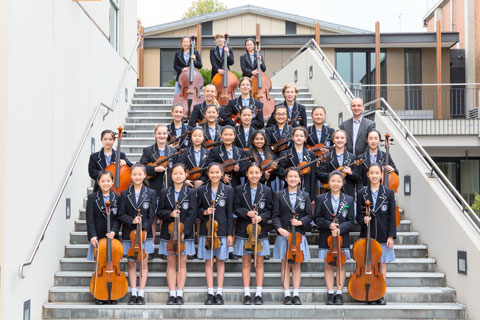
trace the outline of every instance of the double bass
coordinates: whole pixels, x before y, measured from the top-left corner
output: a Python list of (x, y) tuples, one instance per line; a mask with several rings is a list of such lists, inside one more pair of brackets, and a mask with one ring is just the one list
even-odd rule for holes
[(125, 190), (129, 187), (131, 178), (130, 177), (130, 173), (131, 171), (128, 165), (121, 166), (120, 161), (121, 163), (121, 142), (123, 134), (123, 127), (119, 125), (118, 129), (117, 140), (118, 138), (117, 147), (117, 152), (115, 162), (106, 167), (105, 170), (111, 172), (114, 178), (114, 186), (112, 187), (112, 191), (118, 194)]
[[(386, 186), (394, 191), (394, 193), (397, 193), (399, 185), (399, 177), (394, 171), (390, 172), (384, 168), (383, 167), (382, 174), (383, 176), (382, 183), (385, 187)], [(390, 150), (390, 136), (387, 131), (385, 135), (385, 147), (386, 151), (385, 152), (386, 156), (385, 161), (385, 165), (388, 165), (390, 161), (389, 148)], [(400, 224), (401, 220), (401, 217), (398, 206), (396, 206), (396, 227), (398, 228)]]
[(235, 98), (235, 89), (238, 84), (238, 78), (228, 68), (228, 57), (227, 52), (229, 52), (228, 43), (229, 35), (225, 33), (225, 44), (223, 52), (223, 66), (224, 74), (217, 73), (212, 80), (212, 84), (216, 87), (217, 91), (217, 100), (219, 104), (223, 106), (227, 105), (230, 100)]

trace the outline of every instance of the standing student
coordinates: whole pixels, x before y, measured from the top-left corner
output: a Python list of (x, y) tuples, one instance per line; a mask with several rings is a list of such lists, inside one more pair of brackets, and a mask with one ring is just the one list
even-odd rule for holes
[(230, 66), (234, 64), (234, 57), (233, 50), (229, 47), (225, 48), (225, 36), (222, 34), (216, 34), (215, 36), (216, 46), (210, 50), (210, 60), (212, 68), (211, 77), (212, 81), (214, 77), (217, 73), (223, 75), (227, 71), (223, 69), (223, 64), (224, 54), (228, 55), (227, 56), (227, 65), (230, 70)]
[[(234, 192), (233, 188), (221, 182), (221, 178), (223, 175), (223, 169), (221, 165), (217, 163), (210, 163), (208, 169), (207, 174), (209, 178), (209, 182), (205, 185), (200, 187), (197, 192), (198, 216), (201, 220), (200, 234), (197, 254), (198, 258), (205, 260), (205, 273), (207, 285), (207, 298), (205, 302), (206, 305), (224, 305), (223, 292), (223, 287), (225, 268), (224, 260), (227, 260), (229, 254), (228, 247), (233, 245), (233, 223), (232, 219)], [(217, 279), (217, 291), (215, 297), (213, 286), (213, 266), (212, 253), (210, 248), (206, 247), (207, 236), (212, 234), (210, 230), (207, 230), (206, 225), (211, 214), (218, 225), (217, 234), (220, 241), (220, 247), (212, 251), (216, 261)]]
[[(117, 152), (113, 149), (113, 145), (115, 141), (115, 133), (111, 130), (104, 130), (101, 134), (101, 140), (103, 147), (99, 152), (92, 153), (90, 156), (88, 167), (89, 176), (95, 181), (94, 192), (99, 191), (99, 186), (97, 182), (99, 173), (101, 172), (111, 164), (116, 162)], [(120, 157), (120, 166), (128, 165), (130, 167), (133, 165), (126, 157), (125, 153), (121, 152)]]
[(202, 103), (194, 105), (193, 110), (189, 119), (188, 125), (192, 127), (204, 124), (201, 122), (204, 121), (205, 112), (207, 105), (213, 104), (219, 107), (219, 105), (216, 99), (217, 93), (216, 88), (213, 84), (209, 84), (204, 87), (203, 96), (204, 94), (205, 99)]
[[(145, 186), (147, 175), (146, 167), (142, 163), (138, 163), (132, 166), (131, 173), (132, 185), (126, 190), (122, 191), (119, 203), (118, 218), (122, 225), (122, 242), (125, 256), (131, 247), (130, 234), (133, 230), (136, 230), (137, 224), (142, 223), (142, 231), (147, 232), (146, 241), (141, 244), (146, 254), (146, 259), (139, 261), (140, 265), (140, 284), (137, 291), (137, 282), (136, 265), (137, 261), (128, 257), (128, 277), (131, 288), (131, 296), (128, 304), (145, 304), (144, 293), (148, 276), (148, 255), (154, 252), (153, 236), (152, 231), (152, 224), (155, 213), (157, 201), (155, 191)], [(137, 216), (139, 208), (141, 215)]]
[(215, 141), (221, 141), (220, 131), (222, 127), (219, 125), (217, 120), (219, 115), (218, 107), (215, 105), (207, 105), (205, 112), (205, 117), (207, 121), (201, 127), (203, 128), (205, 136), (205, 142), (210, 140)]
[[(248, 153), (253, 156), (253, 160), (259, 164), (266, 160), (273, 160), (277, 159), (276, 155), (274, 154), (268, 146), (265, 133), (262, 129), (262, 131), (255, 131), (252, 136), (251, 141), (251, 147)], [(277, 177), (278, 173), (278, 162), (272, 164), (273, 171), (263, 172), (260, 182), (269, 186), (272, 181)]]
[(191, 47), (191, 38), (186, 36), (181, 38), (181, 49), (177, 51), (175, 55), (173, 67), (177, 74), (176, 73), (175, 91), (175, 95), (179, 94), (181, 89), (178, 83), (179, 76), (183, 72), (188, 72), (191, 58), (194, 62), (194, 68), (201, 69), (203, 65), (202, 64), (201, 57), (198, 51), (194, 49), (194, 54), (192, 57), (190, 53)]
[(308, 126), (307, 130), (308, 134), (307, 145), (309, 146), (313, 146), (320, 143), (327, 147), (332, 146), (332, 138), (334, 129), (324, 124), (326, 117), (326, 109), (322, 106), (316, 106), (312, 109), (312, 113), (311, 113), (314, 124), (310, 126)]
[[(115, 239), (113, 238), (118, 238), (118, 233), (120, 228), (120, 224), (117, 219), (117, 213), (119, 196), (110, 189), (114, 183), (114, 179), (112, 173), (108, 171), (101, 171), (97, 176), (97, 180), (96, 182), (99, 186), (99, 190), (88, 195), (86, 209), (86, 217), (87, 235), (90, 243), (88, 249), (87, 260), (91, 261), (95, 261), (94, 252), (94, 248), (97, 248), (100, 240), (104, 238)], [(111, 232), (107, 233), (106, 201), (110, 201), (110, 208)], [(96, 304), (100, 305), (105, 304), (117, 304), (116, 300), (105, 301), (101, 300), (96, 300)]]
[[(369, 181), (369, 185), (365, 187), (357, 193), (357, 213), (356, 220), (361, 226), (360, 238), (365, 238), (367, 226), (370, 223), (371, 238), (376, 240), (382, 245), (382, 256), (379, 263), (379, 269), (386, 281), (387, 263), (395, 262), (394, 243), (396, 236), (396, 204), (393, 190), (381, 185), (382, 171), (381, 165), (377, 163), (372, 163), (369, 167), (367, 174)], [(371, 215), (366, 217), (365, 210), (365, 202), (368, 200), (371, 204)], [(380, 305), (386, 305), (385, 297), (383, 297), (373, 303)]]
[[(301, 280), (301, 264), (290, 264), (286, 258), (286, 254), (288, 247), (288, 240), (293, 226), (295, 226), (295, 232), (302, 234), (302, 239), (300, 244), (300, 248), (304, 256), (304, 261), (310, 260), (310, 253), (307, 240), (305, 236), (305, 226), (310, 224), (312, 220), (312, 208), (309, 194), (299, 189), (301, 181), (301, 175), (299, 170), (295, 168), (288, 168), (285, 179), (288, 186), (283, 190), (275, 193), (274, 197), (272, 213), (272, 222), (278, 234), (275, 241), (275, 245), (273, 253), (274, 258), (282, 260), (281, 278), (284, 291), (284, 298), (283, 303), (287, 305), (301, 305), (301, 300), (299, 296), (299, 291)], [(293, 289), (293, 299), (290, 294), (290, 270), (292, 271)], [(297, 217), (292, 216), (294, 211)]]
[[(319, 231), (319, 246), (318, 259), (326, 259), (327, 253), (329, 251), (328, 240), (328, 236), (336, 237), (341, 236), (343, 241), (341, 249), (346, 259), (350, 259), (350, 249), (349, 233), (353, 228), (355, 223), (354, 202), (354, 198), (344, 194), (341, 190), (344, 183), (344, 177), (340, 171), (332, 171), (329, 175), (328, 182), (330, 190), (326, 193), (321, 194), (317, 196), (316, 201), (314, 217), (314, 222), (317, 226)], [(334, 287), (335, 280), (334, 273), (335, 266), (330, 264), (325, 260), (325, 278), (327, 289), (327, 296), (326, 305), (343, 305), (342, 291), (345, 284), (346, 276), (346, 271), (345, 264), (340, 270), (336, 269), (337, 275), (340, 273), (340, 278), (337, 284), (336, 293)], [(333, 215), (336, 215), (337, 223), (333, 223)]]
[[(267, 127), (265, 131), (267, 139), (267, 143), (271, 148), (281, 140), (286, 140), (291, 139), (292, 132), (292, 128), (287, 122), (288, 118), (288, 114), (287, 107), (283, 105), (278, 105), (280, 106), (276, 106), (273, 112), (273, 117), (269, 118), (274, 119), (274, 123), (270, 126)], [(290, 146), (293, 144), (289, 143), (288, 145)]]
[[(250, 78), (253, 76), (257, 76), (259, 72), (257, 68), (257, 54), (255, 50), (255, 44), (254, 39), (248, 38), (245, 42), (246, 53), (240, 57), (240, 61), (242, 73), (242, 77), (246, 77)], [(262, 72), (266, 72), (266, 66), (262, 55), (258, 55), (260, 62), (260, 68)]]
[[(307, 119), (306, 110), (304, 105), (298, 103), (296, 100), (299, 91), (295, 84), (285, 84), (282, 89), (282, 94), (286, 100), (281, 104), (276, 105), (275, 108), (282, 105), (286, 107), (288, 112), (288, 120), (292, 120), (291, 125), (292, 127), (303, 126), (305, 129), (307, 126)], [(267, 123), (267, 127), (272, 126), (275, 122), (271, 117)], [(302, 120), (295, 120), (299, 118)]]
[[(194, 170), (194, 168), (206, 168), (206, 161), (208, 157), (209, 150), (206, 150), (202, 145), (205, 138), (203, 129), (200, 127), (196, 127), (192, 129), (191, 136), (191, 146), (185, 149), (185, 152), (178, 157), (178, 163), (182, 163), (186, 165), (187, 170)], [(186, 185), (195, 189), (198, 189), (203, 183), (202, 179), (198, 179), (194, 181), (186, 180), (185, 183)], [(201, 171), (201, 176), (206, 176), (205, 171)]]
[(256, 290), (254, 302), (257, 306), (263, 304), (262, 292), (264, 273), (264, 257), (269, 255), (269, 251), (268, 230), (266, 226), (266, 221), (271, 217), (272, 201), (272, 194), (271, 189), (260, 183), (262, 172), (259, 163), (253, 162), (249, 164), (246, 175), (248, 182), (235, 188), (234, 212), (237, 216), (237, 220), (235, 228), (235, 244), (233, 253), (237, 256), (242, 256), (242, 276), (244, 288), (244, 295), (243, 304), (249, 305), (253, 302), (250, 293), (250, 271), (253, 257), (255, 253), (246, 249), (245, 245), (249, 238), (247, 231), (250, 225), (252, 233), (256, 223), (261, 229), (256, 238), (257, 246), (262, 246), (261, 251), (257, 253), (255, 269), (256, 285)]
[(168, 127), (168, 141), (170, 142), (175, 137), (181, 137), (174, 143), (170, 143), (170, 146), (176, 149), (181, 148), (185, 148), (189, 146), (190, 142), (190, 135), (181, 136), (184, 134), (192, 131), (192, 127), (183, 123), (184, 111), (182, 104), (175, 104), (172, 108), (171, 113), (173, 120)]
[[(173, 185), (161, 193), (157, 214), (163, 221), (160, 237), (160, 241), (158, 253), (167, 256), (167, 268), (166, 273), (169, 290), (169, 298), (167, 302), (168, 305), (177, 304), (184, 304), (183, 293), (187, 275), (186, 261), (187, 255), (191, 256), (195, 255), (195, 246), (194, 241), (193, 226), (197, 216), (197, 202), (195, 190), (189, 188), (184, 185), (187, 173), (184, 163), (177, 163), (172, 168), (172, 177)], [(185, 250), (181, 253), (179, 262), (177, 254), (167, 251), (167, 245), (172, 235), (168, 232), (174, 228), (175, 218), (179, 218), (183, 226), (184, 230), (183, 234), (178, 234), (179, 239), (185, 242)]]
[(251, 109), (247, 107), (243, 107), (240, 112), (241, 125), (235, 126), (236, 137), (235, 140), (235, 145), (245, 151), (250, 148), (250, 142), (255, 129), (251, 126), (253, 117), (253, 113)]

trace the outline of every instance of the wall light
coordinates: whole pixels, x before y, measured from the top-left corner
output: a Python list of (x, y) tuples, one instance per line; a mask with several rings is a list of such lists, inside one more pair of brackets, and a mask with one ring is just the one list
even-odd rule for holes
[(404, 178), (404, 195), (411, 195), (411, 176), (407, 175), (405, 175)]

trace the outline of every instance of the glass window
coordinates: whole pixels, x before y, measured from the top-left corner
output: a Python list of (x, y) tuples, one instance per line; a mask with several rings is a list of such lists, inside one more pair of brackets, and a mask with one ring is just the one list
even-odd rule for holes
[(109, 19), (109, 39), (112, 46), (114, 47), (116, 51), (119, 51), (119, 11), (120, 9), (119, 0), (110, 0)]
[(201, 24), (202, 26), (202, 35), (212, 35), (213, 29), (212, 25), (212, 21), (206, 21)]
[(351, 72), (352, 69), (350, 55), (351, 57), (351, 52), (337, 52), (336, 55), (335, 59), (336, 69), (337, 71), (340, 75), (343, 80), (348, 83), (352, 83)]
[(474, 203), (475, 193), (480, 193), (480, 160), (473, 160), (470, 159), (466, 160), (460, 160), (460, 172), (461, 180), (460, 191), (465, 200), (470, 204)]
[[(422, 84), (422, 75), (421, 71), (422, 67), (421, 62), (421, 49), (405, 49), (405, 84)], [(422, 104), (422, 94), (421, 87), (417, 86), (410, 86), (405, 88), (405, 110), (421, 110)]]
[(172, 79), (175, 80), (176, 74), (175, 70), (173, 68), (173, 64), (176, 51), (176, 49), (161, 49), (160, 52), (160, 67), (161, 65), (160, 71), (161, 69), (160, 76), (160, 82), (161, 82), (160, 86), (168, 86), (168, 82), (172, 80)]
[(297, 26), (296, 22), (286, 21), (285, 22), (285, 33), (288, 34), (297, 34)]

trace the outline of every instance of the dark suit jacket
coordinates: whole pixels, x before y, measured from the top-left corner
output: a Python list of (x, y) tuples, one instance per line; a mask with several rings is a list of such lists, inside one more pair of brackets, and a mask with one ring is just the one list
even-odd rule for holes
[[(272, 126), (266, 128), (265, 132), (268, 146), (270, 146), (270, 147), (275, 144), (281, 139), (290, 139), (292, 136), (293, 127), (286, 125), (285, 124), (282, 134), (280, 134), (280, 130), (277, 124), (276, 123)], [(291, 142), (289, 142), (288, 146), (292, 146)]]
[(317, 171), (317, 178), (323, 183), (327, 183), (328, 181), (329, 174), (341, 166), (345, 166), (349, 164), (352, 171), (352, 175), (346, 175), (344, 184), (343, 189), (346, 194), (352, 197), (356, 196), (355, 195), (355, 185), (360, 178), (360, 175), (358, 166), (350, 164), (357, 159), (355, 155), (347, 151), (344, 152), (343, 163), (339, 165), (335, 150), (331, 150), (326, 157), (326, 161), (321, 163)]
[[(185, 61), (183, 55), (183, 49), (181, 49), (176, 52), (174, 60), (174, 69), (177, 73), (176, 77), (176, 81), (178, 81), (178, 79), (181, 73), (183, 68), (188, 67), (189, 67), (189, 61)], [(203, 65), (202, 62), (201, 57), (198, 51), (194, 49), (194, 55), (195, 53), (196, 60), (194, 63), (194, 67), (198, 69), (201, 69)]]
[(332, 146), (333, 144), (332, 140), (334, 129), (325, 125), (322, 125), (322, 129), (321, 140), (319, 141), (317, 136), (316, 129), (314, 125), (307, 127), (308, 136), (307, 139), (307, 145), (309, 146), (313, 146), (319, 143), (321, 143), (326, 146)]
[[(257, 54), (255, 51), (254, 55), (255, 59), (253, 64), (248, 53), (245, 54), (240, 57), (240, 61), (242, 73), (242, 77), (252, 77), (252, 71), (257, 69), (257, 64), (256, 60), (257, 58)], [(266, 66), (264, 62), (264, 58), (261, 54), (261, 63), (260, 65), (261, 71), (265, 72), (266, 70)]]
[[(224, 144), (221, 145), (210, 150), (206, 163), (209, 164), (213, 162), (216, 162), (221, 164), (225, 162), (229, 157)], [(229, 173), (231, 177), (231, 186), (234, 187), (240, 185), (240, 177), (245, 175), (246, 169), (248, 165), (248, 161), (243, 161), (239, 163), (240, 169), (238, 172), (233, 171)], [(238, 160), (246, 157), (245, 151), (233, 145), (233, 160)]]
[[(292, 108), (292, 116), (288, 119), (293, 120), (291, 119), (301, 118), (301, 121), (295, 121), (291, 123), (292, 128), (293, 127), (302, 126), (307, 129), (307, 119), (306, 110), (304, 105), (300, 104), (295, 101), (295, 102)], [(268, 119), (266, 127), (274, 126), (273, 125), (275, 124), (275, 120), (273, 116)], [(280, 105), (287, 106), (287, 104), (285, 100), (284, 102), (276, 105), (275, 108)]]
[[(93, 191), (95, 192), (100, 189), (96, 181), (99, 173), (107, 167), (105, 157), (104, 150), (103, 148), (98, 152), (92, 153), (90, 156), (88, 167), (89, 176), (95, 181), (95, 183)], [(121, 152), (120, 159), (124, 159), (129, 167), (133, 165), (126, 157), (125, 153)], [(116, 156), (116, 152), (113, 148), (112, 150), (111, 163), (115, 163)]]
[[(88, 195), (86, 209), (86, 222), (88, 239), (89, 241), (92, 237), (96, 237), (99, 239), (106, 238), (107, 228), (107, 223), (106, 208), (103, 197), (102, 191), (97, 191)], [(115, 236), (118, 240), (118, 234), (120, 227), (120, 223), (117, 218), (119, 196), (112, 191), (110, 191), (110, 197), (111, 207), (110, 213), (111, 231), (115, 232)]]
[[(242, 101), (241, 96), (237, 97), (237, 98), (229, 100), (228, 105), (224, 108), (222, 108), (221, 118), (223, 119), (223, 125), (229, 125), (234, 126), (237, 124), (232, 120), (230, 118), (231, 115), (237, 115), (243, 107), (242, 106)], [(250, 97), (250, 101), (249, 106), (253, 113), (253, 117), (251, 126), (258, 130), (264, 128), (263, 107), (263, 103)]]
[(297, 192), (297, 197), (295, 205), (292, 208), (290, 202), (287, 188), (283, 190), (275, 193), (274, 196), (272, 214), (272, 220), (275, 230), (282, 228), (290, 231), (292, 226), (290, 221), (292, 218), (292, 213), (295, 209), (297, 215), (297, 219), (302, 221), (303, 225), (295, 227), (295, 231), (305, 235), (305, 226), (310, 224), (312, 220), (312, 207), (310, 198), (308, 194), (299, 190)]
[[(369, 150), (368, 152), (368, 147), (366, 152), (358, 156), (359, 159), (363, 159), (363, 163), (362, 164), (359, 168), (360, 168), (360, 176), (362, 180), (363, 184), (363, 186), (368, 186), (369, 184), (369, 180), (367, 176), (368, 168), (371, 164)], [(379, 150), (378, 149), (376, 162), (383, 166), (388, 165), (385, 163), (386, 161), (386, 156), (385, 152)], [(391, 156), (390, 154), (388, 166), (389, 165), (393, 167), (395, 171), (395, 173), (399, 174), (398, 170), (395, 165)]]
[(142, 186), (138, 203), (136, 201), (134, 188), (132, 184), (128, 189), (121, 192), (119, 204), (118, 218), (122, 223), (122, 240), (130, 240), (130, 232), (136, 229), (136, 225), (131, 223), (137, 215), (137, 211), (140, 207), (142, 219), (142, 229), (147, 231), (147, 238), (153, 238), (152, 229), (152, 225), (156, 210), (156, 194), (155, 190), (150, 189), (145, 186)]
[(190, 126), (193, 128), (197, 126), (197, 121), (200, 121), (204, 119), (204, 115), (206, 107), (207, 104), (204, 100), (202, 103), (194, 105), (193, 110), (190, 116), (188, 124)]
[(199, 234), (204, 236), (207, 235), (206, 223), (209, 219), (209, 215), (204, 215), (204, 211), (208, 209), (211, 204), (211, 200), (215, 200), (215, 219), (218, 223), (217, 235), (223, 237), (230, 235), (233, 235), (233, 207), (234, 193), (233, 188), (220, 182), (216, 199), (211, 199), (211, 187), (210, 183), (201, 186), (197, 191), (197, 201), (198, 207), (197, 216), (201, 221)]
[(349, 152), (353, 153), (357, 156), (367, 151), (368, 147), (366, 142), (366, 138), (369, 132), (375, 129), (375, 122), (365, 118), (366, 117), (362, 117), (357, 135), (355, 147), (355, 152), (353, 149), (353, 118), (348, 119), (342, 122), (340, 129), (346, 130), (347, 136), (347, 142), (346, 147)]
[[(152, 145), (144, 148), (142, 155), (139, 162), (146, 166), (147, 175), (151, 175), (153, 178), (149, 179), (150, 187), (155, 190), (158, 195), (165, 187), (165, 173), (167, 173), (167, 184), (170, 176), (170, 170), (163, 173), (157, 173), (154, 166), (148, 166), (147, 164), (151, 162), (155, 162), (160, 156), (158, 146), (156, 143)], [(175, 153), (177, 150), (167, 145), (165, 148), (165, 156), (167, 156)], [(177, 156), (175, 156), (169, 160), (169, 168), (171, 168), (177, 160)]]
[[(190, 144), (190, 135), (186, 135), (188, 136), (181, 137), (178, 142), (179, 142), (179, 148), (185, 148), (189, 146)], [(175, 127), (173, 122), (171, 122), (168, 126), (168, 139), (171, 139), (172, 136), (176, 136), (176, 132)], [(182, 123), (182, 134), (184, 133), (192, 130), (192, 127), (188, 125)]]
[[(303, 149), (303, 159), (299, 159), (296, 151), (294, 147), (290, 147), (292, 148), (285, 150), (280, 153), (280, 156), (291, 154), (291, 157), (284, 159), (282, 159), (279, 163), (277, 171), (280, 179), (284, 180), (286, 176), (286, 169), (293, 167), (297, 167), (302, 161), (310, 162), (316, 159), (315, 154), (311, 151), (309, 151), (305, 146)], [(316, 172), (317, 167), (315, 162), (310, 165), (311, 169), (310, 173), (302, 176), (301, 183), (301, 187), (303, 191), (308, 193), (311, 199), (315, 199)]]
[[(212, 81), (214, 77), (218, 72), (218, 69), (223, 69), (223, 53), (221, 56), (220, 54), (218, 46), (214, 46), (216, 47), (210, 49), (210, 59), (212, 67), (211, 77)], [(229, 53), (227, 60), (228, 69), (230, 69), (230, 66), (234, 64), (234, 58), (233, 49), (230, 47), (228, 47)]]
[(255, 130), (251, 125), (248, 131), (249, 135), (248, 141), (246, 141), (245, 130), (242, 124), (238, 126), (235, 126), (235, 130), (236, 134), (235, 143), (236, 146), (243, 149), (248, 148), (250, 148), (251, 144), (251, 140), (254, 132), (255, 132)]

